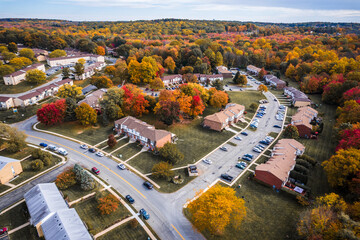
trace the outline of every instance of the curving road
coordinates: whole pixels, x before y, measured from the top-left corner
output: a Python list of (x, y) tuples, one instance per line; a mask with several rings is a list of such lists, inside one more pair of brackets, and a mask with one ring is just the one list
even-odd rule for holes
[[(87, 168), (96, 167), (101, 170), (101, 177), (114, 187), (117, 191), (123, 195), (130, 194), (135, 200), (134, 207), (138, 210), (144, 207), (150, 214), (150, 218), (148, 222), (161, 239), (205, 239), (201, 234), (193, 230), (192, 225), (183, 214), (183, 206), (186, 202), (194, 197), (196, 192), (206, 188), (220, 177), (220, 174), (226, 172), (235, 177), (242, 171), (234, 167), (237, 161), (238, 157), (245, 153), (250, 153), (252, 148), (270, 132), (279, 132), (280, 130), (272, 127), (275, 123), (281, 125), (280, 121), (275, 120), (275, 115), (279, 105), (278, 101), (274, 101), (274, 96), (269, 92), (264, 94), (269, 101), (267, 105), (267, 113), (260, 121), (258, 130), (254, 132), (248, 130), (249, 136), (241, 136), (243, 140), (238, 142), (238, 146), (234, 147), (229, 145), (225, 145), (230, 151), (224, 152), (218, 149), (213, 151), (206, 157), (212, 160), (213, 165), (207, 165), (201, 162), (197, 164), (202, 173), (201, 175), (176, 192), (170, 194), (160, 193), (154, 190), (148, 190), (142, 185), (143, 181), (140, 177), (130, 171), (118, 169), (116, 162), (106, 157), (98, 157), (93, 154), (79, 148), (79, 144), (66, 139), (45, 133), (33, 130), (32, 126), (36, 123), (36, 116), (19, 123), (13, 125), (23, 131), (28, 135), (27, 141), (34, 144), (38, 144), (41, 142), (46, 142), (65, 148), (68, 152), (69, 160), (67, 164), (12, 192), (0, 198), (0, 210), (16, 201), (21, 199), (27, 190), (37, 183), (53, 181), (62, 169), (72, 164), (79, 163)], [(238, 140), (232, 140), (233, 143)]]

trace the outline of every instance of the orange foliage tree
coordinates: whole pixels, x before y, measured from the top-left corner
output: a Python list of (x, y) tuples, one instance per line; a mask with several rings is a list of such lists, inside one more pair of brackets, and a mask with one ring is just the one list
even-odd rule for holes
[(118, 209), (120, 201), (112, 194), (107, 194), (106, 196), (102, 197), (97, 200), (98, 204), (97, 208), (98, 208), (102, 216), (103, 215), (108, 215), (114, 212)]

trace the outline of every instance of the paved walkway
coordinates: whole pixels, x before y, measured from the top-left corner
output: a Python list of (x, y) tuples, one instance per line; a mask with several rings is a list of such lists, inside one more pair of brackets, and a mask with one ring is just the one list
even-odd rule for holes
[(114, 150), (107, 155), (110, 155), (115, 152), (124, 147), (131, 143), (132, 142), (129, 142), (125, 144)]
[(236, 134), (240, 133), (239, 132), (234, 130), (229, 127), (226, 127), (225, 130), (232, 132)]
[(1, 212), (0, 211), (0, 215), (1, 215), (8, 211), (17, 206), (26, 200), (24, 199), (23, 199), (18, 202), (9, 207)]
[(141, 151), (135, 154), (126, 160), (125, 163), (132, 159), (143, 152), (144, 152), (148, 151), (143, 149), (145, 148), (142, 148)]
[(9, 231), (8, 232), (9, 235), (21, 229), (30, 225), (30, 222), (28, 222), (18, 227), (16, 227), (16, 228)]

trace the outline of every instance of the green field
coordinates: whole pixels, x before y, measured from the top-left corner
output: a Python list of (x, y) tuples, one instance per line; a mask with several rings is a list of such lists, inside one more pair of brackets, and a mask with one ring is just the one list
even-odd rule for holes
[[(117, 143), (113, 148), (107, 147), (103, 149), (104, 151), (109, 153), (124, 145), (130, 141), (128, 140), (130, 139), (127, 138), (123, 139), (119, 141), (117, 141)], [(107, 145), (106, 141), (105, 144)], [(104, 147), (103, 145), (102, 147)]]
[(35, 228), (36, 227), (27, 226), (23, 228), (10, 235), (10, 239), (13, 240), (39, 240), (42, 239), (38, 237), (37, 232)]
[(27, 222), (28, 220), (26, 216), (24, 211), (27, 209), (26, 204), (24, 201), (23, 203), (22, 203), (18, 205), (1, 215), (0, 216), (0, 226), (2, 227), (6, 227), (10, 230), (20, 226), (21, 225)]
[[(117, 157), (118, 157), (122, 160), (125, 160), (140, 152), (142, 148), (142, 146), (138, 143), (134, 142), (136, 143), (131, 143), (123, 147), (114, 153), (112, 154)], [(121, 157), (119, 156), (121, 153)]]
[(132, 229), (130, 222), (127, 222), (102, 236), (101, 236), (96, 239), (101, 240), (108, 240), (121, 239), (125, 240), (136, 239), (143, 239), (145, 240), (148, 236), (144, 229), (139, 225), (134, 229), (133, 227)]
[(76, 185), (72, 186), (69, 188), (64, 190), (60, 190), (63, 194), (65, 199), (67, 196), (68, 202), (74, 201), (87, 195), (98, 190), (99, 188), (100, 187), (96, 187), (95, 189), (88, 191), (83, 191), (77, 183)]
[[(1, 151), (0, 152), (0, 156), (2, 156), (12, 158), (19, 160), (23, 160), (22, 159), (29, 156), (34, 148), (29, 146), (24, 147), (21, 151), (14, 153), (9, 152), (5, 149)], [(0, 143), (1, 145), (1, 140)]]
[(108, 215), (101, 215), (97, 207), (97, 203), (95, 199), (96, 198), (92, 198), (76, 204), (74, 206), (81, 219), (87, 224), (90, 233), (95, 234), (103, 230), (120, 221), (130, 215), (127, 209), (121, 204), (119, 205), (118, 209), (114, 212)]

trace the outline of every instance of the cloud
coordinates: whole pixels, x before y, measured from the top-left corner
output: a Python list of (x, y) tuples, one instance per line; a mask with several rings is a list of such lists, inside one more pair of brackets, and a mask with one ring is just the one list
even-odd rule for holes
[[(119, 7), (142, 8), (174, 8), (181, 7), (192, 4), (195, 1), (191, 0), (170, 0), (166, 1), (162, 0), (133, 0), (135, 1), (129, 0), (64, 0), (62, 1), (54, 1), (57, 3), (73, 3), (79, 5), (97, 7)], [(205, 3), (207, 1), (201, 0), (197, 2), (201, 2)]]

